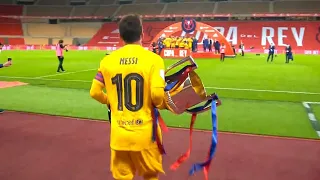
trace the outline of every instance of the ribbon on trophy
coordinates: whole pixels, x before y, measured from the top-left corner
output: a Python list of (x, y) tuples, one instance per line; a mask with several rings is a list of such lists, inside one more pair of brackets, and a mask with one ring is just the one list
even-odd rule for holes
[[(222, 104), (221, 102), (216, 94), (208, 95), (207, 94), (200, 78), (194, 71), (198, 67), (191, 56), (185, 58), (174, 64), (167, 69), (166, 73), (176, 67), (186, 62), (190, 62), (191, 64), (184, 67), (177, 72), (171, 75), (165, 77), (166, 82), (167, 84), (165, 88), (166, 96), (166, 105), (167, 109), (176, 114), (181, 114), (185, 112), (192, 114), (190, 125), (189, 136), (189, 148), (186, 153), (179, 157), (178, 159), (171, 167), (172, 170), (176, 170), (182, 163), (188, 159), (191, 153), (192, 147), (192, 136), (194, 124), (196, 120), (197, 114), (207, 111), (211, 109), (212, 125), (212, 136), (211, 145), (208, 154), (207, 160), (202, 163), (197, 163), (193, 165), (189, 172), (190, 176), (191, 175), (200, 170), (204, 170), (205, 178), (208, 179), (208, 172), (210, 165), (215, 153), (217, 144), (217, 124), (216, 107)], [(192, 107), (205, 101), (204, 105), (193, 108)]]
[(160, 129), (167, 133), (168, 129), (158, 110), (157, 108), (154, 108), (152, 114), (153, 120), (152, 137), (152, 141), (157, 143), (158, 149), (159, 149), (161, 154), (166, 154), (162, 140), (160, 138), (158, 128), (158, 124), (160, 124)]

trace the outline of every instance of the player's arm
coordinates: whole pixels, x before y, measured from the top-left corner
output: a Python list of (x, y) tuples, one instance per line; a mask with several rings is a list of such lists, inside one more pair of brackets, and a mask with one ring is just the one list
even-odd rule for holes
[(103, 92), (104, 87), (105, 89), (105, 84), (103, 74), (101, 73), (101, 69), (99, 69), (94, 79), (93, 80), (90, 91), (90, 96), (94, 99), (103, 104), (108, 104), (108, 101), (107, 94)]
[(164, 62), (162, 58), (158, 56), (158, 58), (154, 60), (155, 62), (151, 70), (151, 98), (154, 106), (158, 108), (159, 109), (165, 109), (165, 99), (164, 101), (165, 94), (164, 89), (165, 85), (164, 70)]
[(67, 45), (60, 44), (60, 48), (64, 49), (64, 50), (68, 51), (67, 46)]

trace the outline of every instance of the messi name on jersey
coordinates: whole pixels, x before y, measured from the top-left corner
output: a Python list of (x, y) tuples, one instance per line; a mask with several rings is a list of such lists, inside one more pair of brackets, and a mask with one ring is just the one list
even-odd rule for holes
[(136, 57), (128, 57), (130, 58), (127, 57), (125, 58), (120, 58), (120, 65), (128, 65), (137, 64), (138, 62), (138, 58)]

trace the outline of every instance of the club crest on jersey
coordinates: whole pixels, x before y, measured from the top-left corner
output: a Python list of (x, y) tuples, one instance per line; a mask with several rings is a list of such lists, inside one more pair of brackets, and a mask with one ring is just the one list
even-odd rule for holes
[(190, 18), (186, 18), (182, 20), (182, 30), (186, 32), (186, 33), (190, 33), (194, 31), (196, 28), (196, 21), (194, 19)]

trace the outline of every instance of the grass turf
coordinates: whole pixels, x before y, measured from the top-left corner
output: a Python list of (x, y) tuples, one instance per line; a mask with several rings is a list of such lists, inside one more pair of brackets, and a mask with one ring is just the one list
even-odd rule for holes
[[(320, 56), (314, 56), (296, 55), (294, 61), (289, 64), (284, 64), (284, 56), (280, 55), (271, 63), (267, 63), (264, 56), (247, 55), (243, 57), (238, 57), (234, 59), (227, 59), (222, 63), (217, 60), (196, 59), (200, 69), (196, 70), (206, 86), (208, 93), (217, 92), (224, 103), (218, 108), (219, 124), (219, 130), (248, 133), (297, 137), (312, 138), (317, 137), (308, 120), (300, 101), (320, 101)], [(6, 109), (60, 115), (99, 119), (107, 119), (105, 107), (92, 100), (89, 96), (88, 91), (100, 61), (104, 57), (105, 51), (71, 51), (67, 53), (64, 66), (67, 72), (63, 74), (56, 74), (57, 60), (53, 51), (4, 51), (0, 56), (2, 60), (12, 56), (14, 65), (10, 68), (0, 69), (0, 80), (5, 81), (17, 80), (31, 84), (28, 86), (18, 87), (0, 90), (3, 95), (0, 106)], [(190, 117), (185, 114), (179, 116), (163, 111), (163, 117), (169, 126), (175, 126), (188, 127)], [(200, 129), (211, 129), (209, 113), (199, 115), (196, 126)], [(177, 60), (165, 60), (166, 67)]]

